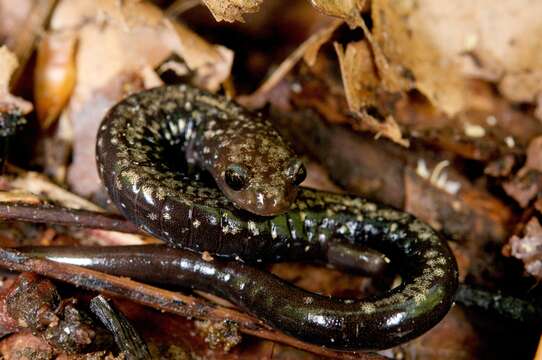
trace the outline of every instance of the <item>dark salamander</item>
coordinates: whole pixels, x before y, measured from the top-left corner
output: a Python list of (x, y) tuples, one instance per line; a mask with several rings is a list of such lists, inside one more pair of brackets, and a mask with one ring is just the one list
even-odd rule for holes
[[(99, 172), (112, 200), (127, 217), (147, 232), (165, 241), (171, 246), (200, 252), (208, 251), (220, 260), (205, 262), (196, 255), (177, 258), (175, 252), (166, 250), (162, 257), (131, 249), (134, 257), (146, 257), (147, 261), (136, 261), (135, 270), (153, 273), (156, 281), (162, 274), (175, 278), (182, 284), (213, 292), (230, 300), (277, 328), (306, 341), (340, 349), (381, 349), (393, 346), (418, 336), (436, 324), (449, 311), (457, 286), (457, 266), (448, 246), (430, 227), (409, 214), (378, 205), (357, 197), (300, 188), (294, 201), (295, 187), (303, 176), (304, 170), (282, 141), (269, 124), (224, 98), (182, 85), (156, 88), (130, 96), (115, 106), (105, 118), (98, 133), (97, 156)], [(291, 260), (327, 260), (332, 255), (336, 259), (341, 249), (350, 249), (360, 246), (370, 247), (385, 254), (401, 275), (402, 284), (382, 295), (362, 300), (335, 299), (305, 292), (255, 268), (228, 259), (240, 259), (248, 263)], [(238, 207), (251, 209), (260, 201), (259, 214), (276, 214), (274, 198), (291, 205), (286, 213), (264, 217), (248, 213)], [(189, 170), (189, 164), (197, 165), (212, 174), (218, 187)], [(183, 274), (171, 276), (162, 263), (163, 259)], [(120, 261), (119, 273), (126, 272), (131, 263)], [(280, 176), (273, 178), (271, 172), (280, 172)], [(147, 273), (140, 278), (149, 280)], [(262, 151), (260, 145), (271, 151)], [(264, 175), (256, 173), (263, 168)]]

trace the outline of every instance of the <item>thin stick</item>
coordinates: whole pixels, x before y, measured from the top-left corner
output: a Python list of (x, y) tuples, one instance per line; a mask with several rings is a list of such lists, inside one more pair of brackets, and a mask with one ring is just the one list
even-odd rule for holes
[(40, 204), (6, 203), (0, 203), (0, 219), (5, 220), (24, 221), (28, 222), (54, 224), (109, 230), (127, 233), (139, 233), (137, 226), (122, 217), (117, 215), (79, 209), (72, 209), (54, 205)]

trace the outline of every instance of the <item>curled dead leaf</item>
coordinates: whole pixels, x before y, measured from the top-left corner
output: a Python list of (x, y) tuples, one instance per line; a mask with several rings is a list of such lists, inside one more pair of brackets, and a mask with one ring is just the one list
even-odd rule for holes
[(348, 43), (346, 53), (340, 44), (334, 43), (335, 49), (339, 60), (345, 93), (350, 111), (361, 121), (353, 126), (358, 130), (364, 130), (374, 132), (377, 137), (383, 136), (395, 142), (404, 146), (408, 146), (409, 142), (402, 137), (401, 131), (393, 116), (389, 115), (385, 116), (381, 121), (368, 113), (366, 108), (378, 106), (377, 96), (381, 95), (380, 84), (368, 45), (365, 41)]
[(361, 13), (366, 6), (367, 0), (311, 0), (312, 5), (317, 9), (323, 13), (327, 15), (336, 17), (340, 18), (344, 20), (352, 27), (356, 26), (359, 22), (361, 18)]
[(410, 145), (409, 140), (402, 137), (401, 131), (393, 116), (389, 115), (387, 116), (381, 121), (370, 115), (365, 111), (361, 111), (354, 114), (361, 120), (360, 123), (354, 123), (353, 126), (354, 130), (369, 131), (375, 133), (375, 138), (377, 139), (382, 136), (387, 138), (400, 145), (407, 147)]
[(57, 119), (72, 93), (75, 83), (75, 51), (77, 38), (74, 32), (68, 31), (60, 33), (51, 33), (42, 38), (38, 47), (35, 71), (34, 95), (38, 119), (42, 128), (47, 129)]
[(388, 91), (397, 92), (410, 89), (414, 87), (414, 80), (409, 70), (399, 64), (391, 62), (387, 59), (381, 46), (375, 39), (364, 20), (360, 17), (358, 20), (357, 24), (363, 31), (365, 36), (371, 47), (374, 58), (374, 62), (377, 68), (379, 77), (381, 81), (381, 86)]
[(367, 42), (364, 40), (356, 42), (351, 42), (346, 47), (346, 51), (344, 51), (342, 46), (337, 43), (333, 43), (338, 57), (345, 90), (345, 95), (351, 111), (357, 111), (364, 107), (377, 105), (377, 91), (380, 86), (380, 81), (377, 74), (371, 51)]
[(202, 0), (204, 4), (208, 7), (215, 19), (215, 20), (220, 21), (232, 22), (237, 21), (244, 22), (243, 14), (257, 12), (263, 0)]

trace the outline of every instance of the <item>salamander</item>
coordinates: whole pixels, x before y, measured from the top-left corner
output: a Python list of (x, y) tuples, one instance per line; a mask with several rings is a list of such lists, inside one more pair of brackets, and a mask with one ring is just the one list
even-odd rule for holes
[[(421, 334), (437, 323), (449, 311), (457, 286), (457, 264), (445, 241), (430, 227), (411, 215), (353, 196), (299, 188), (295, 200), (290, 194), (303, 174), (297, 158), (287, 159), (290, 154), (272, 130), (241, 107), (223, 98), (183, 85), (154, 88), (128, 97), (112, 108), (103, 120), (97, 136), (97, 160), (99, 173), (112, 200), (126, 217), (148, 233), (175, 247), (198, 252), (207, 251), (217, 259), (207, 264), (196, 255), (177, 258), (172, 250), (165, 255), (184, 274), (176, 277), (227, 298), (279, 329), (306, 341), (340, 349), (378, 349), (391, 347)], [(249, 265), (263, 262), (293, 260), (334, 260), (343, 251), (345, 257), (351, 257), (352, 248), (366, 246), (384, 253), (399, 272), (403, 283), (384, 294), (363, 300), (331, 299), (301, 291), (285, 284), (275, 285), (278, 280)], [(286, 212), (266, 211), (270, 201), (273, 205), (284, 200), (289, 204)], [(190, 164), (197, 164), (213, 174), (214, 182), (192, 168)], [(156, 271), (148, 269), (158, 276), (170, 274), (158, 261), (153, 261)], [(242, 209), (246, 206), (252, 207), (259, 202), (263, 204), (256, 215)], [(285, 184), (289, 178), (285, 191), (274, 189)], [(228, 170), (236, 173), (228, 181)], [(222, 261), (238, 259), (247, 263)], [(281, 173), (277, 181), (272, 173)], [(235, 169), (240, 163), (243, 170)], [(270, 150), (266, 154), (260, 147)]]

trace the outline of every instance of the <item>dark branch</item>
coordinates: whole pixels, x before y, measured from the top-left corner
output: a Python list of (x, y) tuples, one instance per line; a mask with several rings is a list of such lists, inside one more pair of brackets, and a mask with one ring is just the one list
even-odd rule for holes
[(101, 229), (129, 233), (139, 233), (137, 226), (122, 217), (117, 215), (86, 210), (66, 208), (61, 206), (41, 204), (7, 203), (0, 203), (0, 219), (5, 220), (52, 224)]

